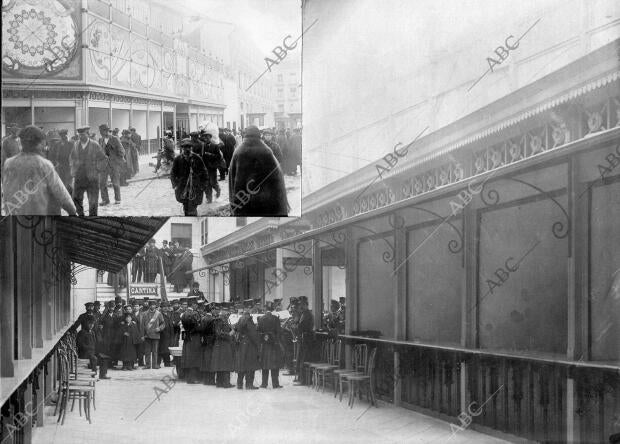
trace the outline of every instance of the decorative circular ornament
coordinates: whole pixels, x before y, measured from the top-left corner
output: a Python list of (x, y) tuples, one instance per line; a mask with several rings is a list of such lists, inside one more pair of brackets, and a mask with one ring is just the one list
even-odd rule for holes
[(2, 33), (3, 43), (3, 55), (2, 59), (3, 69), (26, 74), (48, 75), (56, 73), (64, 69), (75, 55), (78, 43), (76, 25), (71, 14), (72, 10), (65, 7), (61, 2), (54, 0), (39, 2), (19, 0), (3, 7), (2, 17), (3, 29)]

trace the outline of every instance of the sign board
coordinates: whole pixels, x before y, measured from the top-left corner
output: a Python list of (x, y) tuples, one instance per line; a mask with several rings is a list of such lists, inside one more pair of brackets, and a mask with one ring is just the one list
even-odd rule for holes
[(130, 296), (136, 298), (148, 296), (158, 296), (158, 284), (153, 284), (151, 285), (130, 285)]

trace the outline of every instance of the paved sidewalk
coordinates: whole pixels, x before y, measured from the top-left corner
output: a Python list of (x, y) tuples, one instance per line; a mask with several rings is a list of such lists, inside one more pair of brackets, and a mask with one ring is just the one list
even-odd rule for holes
[[(129, 185), (121, 188), (121, 204), (117, 205), (112, 203), (106, 206), (99, 206), (98, 216), (168, 216), (183, 215), (182, 205), (176, 201), (169, 176), (157, 176), (154, 172), (154, 167), (156, 160), (149, 155), (141, 155), (140, 160), (140, 172), (129, 181)], [(217, 200), (213, 192), (213, 202), (209, 205), (204, 198), (203, 204), (198, 207), (198, 216), (230, 216), (228, 184), (228, 179), (218, 182), (221, 189), (221, 195)], [(291, 208), (290, 216), (301, 216), (301, 175), (284, 177)], [(113, 189), (109, 186), (108, 191), (113, 202)]]
[[(255, 390), (219, 389), (209, 386), (167, 382), (171, 387), (168, 393), (162, 378), (175, 378), (171, 368), (162, 368), (158, 370), (110, 371), (111, 379), (97, 382), (97, 410), (92, 412), (92, 425), (79, 415), (77, 404), (73, 413), (68, 411), (65, 426), (57, 426), (52, 407), (46, 408), (45, 427), (35, 429), (33, 444), (45, 444), (112, 443), (116, 444), (193, 443), (347, 443), (499, 443), (506, 442), (467, 429), (453, 435), (447, 422), (404, 409), (391, 406), (370, 407), (365, 401), (356, 402), (353, 409), (348, 408), (345, 400), (341, 403), (329, 392), (321, 393), (304, 386), (293, 386), (290, 377), (281, 376), (282, 389)], [(255, 384), (260, 384), (260, 372), (256, 372)], [(236, 380), (234, 373), (231, 382)]]

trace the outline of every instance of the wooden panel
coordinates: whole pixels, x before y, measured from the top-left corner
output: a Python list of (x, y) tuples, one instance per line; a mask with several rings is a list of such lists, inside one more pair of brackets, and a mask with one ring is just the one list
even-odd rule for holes
[(17, 282), (17, 311), (19, 318), (17, 326), (18, 348), (18, 359), (31, 359), (32, 353), (32, 267), (23, 264), (32, 264), (32, 250), (33, 234), (31, 229), (17, 225), (17, 255), (16, 264), (18, 264), (16, 276)]
[[(483, 348), (560, 353), (565, 355), (567, 340), (567, 238), (557, 239), (552, 231), (557, 221), (566, 224), (566, 218), (554, 202), (548, 199), (520, 203), (516, 205), (485, 211), (480, 215), (479, 232), (478, 311), (479, 315), (478, 330), (479, 346)], [(556, 197), (560, 205), (566, 206), (566, 196)]]
[[(461, 297), (463, 290), (463, 279), (462, 252), (450, 252), (449, 244), (457, 236), (448, 224), (438, 229), (435, 224), (409, 231), (407, 241), (407, 340), (412, 340), (460, 345), (461, 337)], [(454, 221), (455, 226), (460, 226), (460, 221)]]
[(395, 334), (394, 325), (395, 321), (394, 310), (394, 284), (395, 280), (393, 274), (394, 266), (393, 261), (386, 261), (382, 253), (387, 247), (386, 241), (394, 246), (394, 239), (392, 235), (387, 237), (361, 240), (358, 245), (358, 330), (379, 330), (382, 334), (382, 338), (393, 339)]

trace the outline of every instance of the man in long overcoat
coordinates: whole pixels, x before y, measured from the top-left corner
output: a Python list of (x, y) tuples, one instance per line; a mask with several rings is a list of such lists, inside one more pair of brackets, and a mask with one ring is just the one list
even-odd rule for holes
[(77, 129), (79, 137), (72, 151), (70, 157), (70, 162), (71, 174), (73, 178), (73, 199), (79, 216), (84, 216), (83, 200), (85, 191), (87, 193), (89, 205), (89, 216), (97, 216), (100, 179), (100, 173), (107, 170), (107, 158), (103, 150), (97, 142), (89, 138), (89, 126)]
[(215, 334), (213, 330), (213, 323), (214, 319), (210, 312), (205, 312), (205, 301), (199, 301), (198, 304), (201, 315), (200, 327), (202, 348), (201, 355), (201, 363), (200, 370), (202, 383), (206, 385), (215, 385), (215, 376), (210, 368), (214, 342), (215, 342)]
[(243, 143), (235, 151), (232, 158), (229, 171), (229, 196), (231, 207), (232, 216), (287, 216), (289, 210), (284, 179), (281, 168), (271, 149), (260, 140), (260, 132), (256, 126), (251, 126), (246, 129)]
[[(269, 310), (263, 316), (258, 319), (258, 324), (257, 328), (260, 338), (260, 362), (262, 370), (262, 379), (261, 388), (267, 388), (269, 376), (269, 372), (271, 372), (272, 388), (282, 388), (279, 383), (279, 370), (282, 364), (283, 359), (280, 338), (281, 327), (279, 318), (275, 316)], [(271, 310), (272, 307), (266, 307)]]
[(181, 367), (183, 370), (184, 376), (188, 384), (195, 384), (199, 383), (199, 372), (202, 358), (201, 351), (201, 339), (200, 322), (201, 318), (199, 313), (193, 309), (189, 309), (181, 315), (181, 322), (185, 331), (185, 336), (182, 351)]
[(145, 273), (144, 282), (151, 283), (155, 282), (156, 277), (159, 272), (159, 265), (160, 253), (158, 249), (155, 244), (156, 243), (154, 239), (150, 239), (145, 250), (145, 262), (144, 275)]
[(228, 322), (227, 314), (224, 312), (220, 312), (213, 322), (212, 327), (215, 339), (211, 356), (211, 360), (209, 368), (211, 372), (215, 372), (216, 381), (216, 387), (221, 388), (230, 388), (235, 386), (230, 383), (230, 372), (234, 371), (235, 363), (230, 324)]
[(75, 144), (67, 138), (68, 130), (66, 129), (62, 129), (59, 131), (60, 141), (52, 146), (49, 155), (49, 160), (53, 163), (56, 170), (63, 183), (69, 192), (72, 195), (72, 180), (70, 164), (70, 156)]
[(203, 203), (203, 191), (208, 180), (207, 171), (201, 158), (192, 152), (192, 142), (184, 139), (181, 144), (182, 155), (176, 157), (173, 162), (170, 177), (175, 193), (176, 200), (183, 204), (184, 216), (197, 216), (197, 206)]
[(125, 150), (119, 138), (111, 134), (109, 126), (106, 123), (99, 126), (100, 135), (99, 144), (103, 149), (108, 161), (107, 167), (101, 174), (100, 190), (102, 200), (101, 205), (108, 205), (110, 201), (107, 188), (108, 177), (110, 177), (113, 186), (115, 199), (115, 204), (120, 204), (121, 200), (120, 183), (122, 171), (125, 167), (126, 162), (125, 157)]
[(165, 367), (169, 367), (171, 366), (169, 346), (177, 346), (174, 344), (175, 334), (174, 321), (172, 315), (171, 303), (164, 301), (161, 305), (161, 311), (164, 321), (164, 327), (160, 334), (160, 339), (158, 352), (159, 356), (158, 363), (162, 361)]
[(259, 337), (255, 325), (251, 316), (250, 312), (246, 310), (241, 318), (234, 327), (238, 335), (238, 341), (236, 361), (237, 385), (237, 389), (243, 389), (243, 382), (245, 378), (246, 389), (250, 390), (259, 389), (253, 384), (254, 380), (255, 371), (259, 369), (260, 365), (258, 359)]

